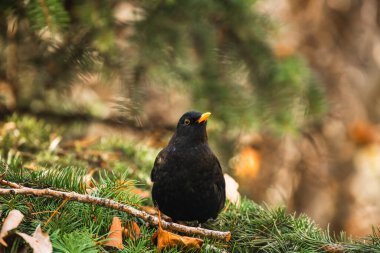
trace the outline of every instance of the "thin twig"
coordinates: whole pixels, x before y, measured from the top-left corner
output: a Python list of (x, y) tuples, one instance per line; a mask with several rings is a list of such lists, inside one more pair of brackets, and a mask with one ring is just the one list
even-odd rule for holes
[(0, 184), (3, 185), (8, 186), (12, 188), (22, 188), (24, 187), (16, 183), (11, 182), (6, 180), (0, 179)]
[(54, 210), (52, 214), (49, 218), (44, 225), (45, 226), (47, 225), (58, 212), (68, 201), (70, 199), (64, 199), (62, 203), (60, 204), (56, 210)]
[[(121, 204), (113, 200), (86, 195), (73, 192), (66, 192), (54, 190), (48, 188), (42, 189), (37, 189), (26, 187), (0, 179), (0, 184), (10, 186), (18, 185), (19, 187), (14, 187), (15, 189), (0, 189), (0, 195), (13, 195), (17, 194), (22, 195), (27, 195), (40, 196), (52, 198), (68, 199), (70, 201), (74, 201), (102, 206), (125, 212), (133, 216), (140, 218), (149, 223), (156, 226), (158, 225), (158, 218), (145, 212), (128, 205)], [(196, 227), (190, 227), (171, 222), (162, 221), (161, 222), (163, 228), (187, 234), (191, 234), (214, 239), (229, 241), (231, 234), (230, 232), (217, 231)]]

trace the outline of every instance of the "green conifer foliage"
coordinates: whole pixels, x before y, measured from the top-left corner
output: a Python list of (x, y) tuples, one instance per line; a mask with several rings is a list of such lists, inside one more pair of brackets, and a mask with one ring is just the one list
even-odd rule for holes
[(194, 102), (202, 108), (207, 108), (213, 111), (226, 122), (232, 123), (237, 121), (236, 114), (243, 123), (257, 123), (251, 119), (256, 118), (263, 123), (267, 121), (272, 125), (292, 129), (302, 123), (305, 115), (314, 116), (323, 111), (322, 93), (310, 71), (303, 60), (298, 55), (291, 55), (281, 59), (275, 56), (268, 42), (275, 29), (273, 23), (264, 15), (258, 12), (254, 1), (160, 1), (155, 5), (148, 1), (144, 4), (145, 17), (137, 26), (136, 40), (140, 43), (141, 51), (141, 60), (149, 67), (161, 67), (163, 72), (169, 72), (183, 84), (189, 86)]
[[(30, 106), (30, 98), (38, 98), (44, 103), (49, 100), (51, 111), (76, 111), (69, 106), (63, 107), (53, 102), (62, 99), (68, 105), (73, 104), (56, 94), (54, 90), (65, 87), (87, 73), (102, 74), (106, 82), (112, 82), (112, 78), (117, 77), (126, 85), (128, 92), (124, 94), (132, 101), (128, 109), (136, 113), (140, 110), (136, 107), (146, 99), (144, 92), (144, 81), (156, 86), (175, 85), (186, 91), (192, 99), (194, 107), (214, 112), (215, 116), (231, 126), (238, 121), (240, 125), (248, 127), (262, 125), (271, 126), (275, 129), (293, 130), (324, 111), (323, 93), (314, 76), (301, 57), (295, 54), (284, 57), (275, 56), (269, 41), (275, 33), (277, 28), (267, 15), (260, 13), (254, 0), (194, 1), (153, 1), (129, 2), (140, 14), (137, 18), (126, 21), (119, 21), (113, 16), (122, 1), (105, 2), (101, 1), (82, 2), (78, 1), (35, 0), (15, 3), (11, 1), (2, 2), (0, 22), (3, 31), (0, 37), (0, 46), (4, 48), (13, 41), (16, 47), (17, 62), (13, 62), (13, 66), (17, 66), (18, 73), (8, 80), (17, 88), (18, 104), (23, 108)], [(9, 38), (10, 16), (14, 18), (16, 36)], [(0, 69), (1, 76), (8, 77), (9, 68), (14, 69), (5, 62)], [(2, 53), (1, 58), (11, 57), (5, 53)]]

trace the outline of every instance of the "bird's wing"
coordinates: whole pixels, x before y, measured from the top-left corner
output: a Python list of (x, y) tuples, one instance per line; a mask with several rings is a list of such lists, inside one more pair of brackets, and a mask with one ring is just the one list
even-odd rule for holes
[(224, 207), (225, 203), (226, 196), (225, 185), (225, 181), (220, 163), (219, 162), (216, 158), (217, 162), (214, 169), (214, 173), (216, 173), (215, 178), (216, 178), (215, 183), (216, 187), (217, 195), (219, 198), (219, 204), (220, 202), (219, 210), (220, 210)]
[(160, 169), (166, 162), (168, 152), (166, 148), (162, 150), (161, 150), (157, 156), (155, 160), (153, 168), (151, 172), (151, 181), (154, 182), (157, 180), (157, 175)]

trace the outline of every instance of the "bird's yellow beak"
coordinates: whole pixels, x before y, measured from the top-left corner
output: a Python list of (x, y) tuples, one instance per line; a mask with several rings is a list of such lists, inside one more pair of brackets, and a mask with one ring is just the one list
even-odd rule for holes
[(196, 121), (199, 123), (205, 122), (209, 117), (211, 114), (210, 112), (205, 112), (207, 113), (203, 113), (199, 119)]

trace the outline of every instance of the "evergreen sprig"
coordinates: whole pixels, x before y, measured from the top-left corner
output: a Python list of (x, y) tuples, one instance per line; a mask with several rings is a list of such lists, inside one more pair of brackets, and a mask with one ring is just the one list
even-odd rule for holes
[(325, 231), (319, 228), (310, 218), (303, 214), (298, 216), (294, 214), (288, 214), (284, 208), (276, 208), (262, 207), (247, 199), (243, 199), (240, 207), (232, 206), (226, 211), (221, 214), (216, 223), (210, 225), (210, 227), (218, 230), (229, 229), (232, 235), (230, 246), (233, 252), (266, 252), (270, 253), (291, 252), (380, 252), (379, 237), (379, 229), (374, 230), (370, 240), (360, 241), (356, 241), (347, 237), (343, 232), (338, 236), (331, 235), (329, 231)]

